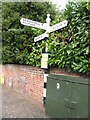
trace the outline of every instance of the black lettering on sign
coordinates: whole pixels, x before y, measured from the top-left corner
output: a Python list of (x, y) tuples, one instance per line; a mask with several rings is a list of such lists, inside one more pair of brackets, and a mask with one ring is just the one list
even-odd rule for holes
[(32, 25), (36, 26), (34, 25), (43, 25), (43, 23), (39, 23), (31, 20), (25, 19), (23, 19), (23, 23)]

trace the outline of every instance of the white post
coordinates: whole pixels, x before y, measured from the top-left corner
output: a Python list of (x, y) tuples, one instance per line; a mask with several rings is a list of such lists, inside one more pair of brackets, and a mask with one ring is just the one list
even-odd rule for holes
[[(48, 28), (49, 30), (50, 24), (50, 20), (51, 22), (50, 15), (51, 14), (47, 14), (46, 23), (47, 28), (46, 33), (47, 33)], [(48, 40), (49, 36), (48, 36), (46, 44), (45, 52), (47, 53), (48, 51)]]

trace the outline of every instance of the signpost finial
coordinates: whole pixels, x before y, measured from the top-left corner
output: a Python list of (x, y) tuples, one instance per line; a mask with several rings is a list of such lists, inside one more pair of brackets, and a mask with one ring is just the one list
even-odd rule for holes
[(50, 20), (51, 22), (50, 15), (51, 14), (47, 14), (46, 22), (49, 27), (50, 25)]
[(50, 14), (47, 14), (47, 17), (50, 17)]

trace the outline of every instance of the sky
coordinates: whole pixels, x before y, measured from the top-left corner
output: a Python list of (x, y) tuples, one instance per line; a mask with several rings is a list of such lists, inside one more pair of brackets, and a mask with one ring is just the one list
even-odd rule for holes
[(60, 6), (59, 9), (61, 10), (65, 8), (66, 3), (68, 3), (68, 0), (50, 0), (54, 3), (58, 5), (56, 6)]

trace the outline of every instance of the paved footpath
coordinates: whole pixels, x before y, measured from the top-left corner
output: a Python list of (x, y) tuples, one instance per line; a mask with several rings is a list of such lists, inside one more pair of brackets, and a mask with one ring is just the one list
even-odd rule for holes
[(48, 118), (48, 117), (45, 113), (45, 108), (40, 103), (35, 100), (30, 96), (23, 93), (18, 93), (20, 92), (13, 90), (15, 89), (6, 88), (8, 87), (3, 86), (2, 89), (2, 103), (3, 101), (2, 106), (2, 117), (5, 118)]

